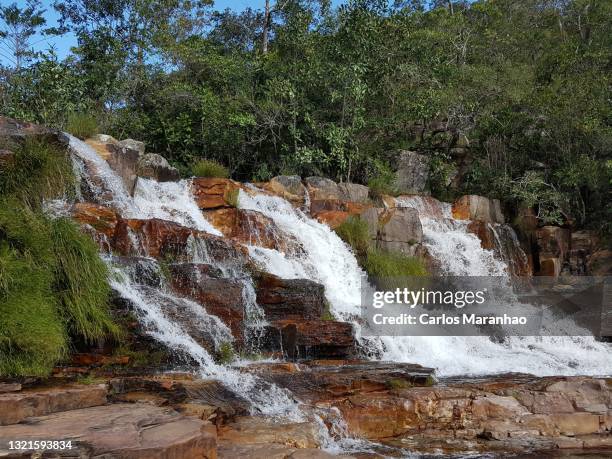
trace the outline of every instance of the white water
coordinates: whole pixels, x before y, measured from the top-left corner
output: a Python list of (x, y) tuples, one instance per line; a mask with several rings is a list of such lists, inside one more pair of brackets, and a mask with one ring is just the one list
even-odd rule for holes
[[(249, 373), (241, 372), (228, 366), (218, 365), (204, 347), (198, 343), (178, 321), (169, 317), (168, 310), (162, 307), (168, 298), (186, 307), (190, 321), (198, 327), (208, 328), (217, 340), (216, 344), (220, 344), (231, 337), (231, 332), (217, 317), (209, 315), (197, 304), (189, 300), (177, 297), (163, 290), (146, 288), (135, 281), (126, 270), (112, 265), (112, 258), (108, 261), (114, 271), (111, 281), (111, 286), (136, 309), (140, 323), (151, 336), (180, 354), (185, 354), (196, 362), (201, 376), (205, 378), (213, 378), (219, 380), (228, 388), (249, 402), (253, 412), (267, 415), (280, 416), (296, 421), (304, 420), (297, 404), (288, 391), (262, 381)], [(153, 259), (149, 263), (156, 263)]]
[[(537, 374), (610, 374), (612, 370), (607, 347), (591, 338), (513, 338), (502, 344), (495, 343), (484, 337), (384, 337), (377, 342), (385, 360), (414, 362), (437, 368), (440, 375), (482, 374), (512, 371), (522, 371)], [(163, 289), (150, 289), (134, 281), (124, 269), (115, 267), (117, 274), (112, 281), (114, 288), (135, 307), (142, 323), (150, 334), (168, 347), (188, 356), (198, 364), (202, 376), (215, 378), (250, 402), (254, 411), (269, 415), (279, 415), (302, 421), (306, 416), (289, 392), (236, 369), (216, 364), (209, 352), (190, 335), (188, 325), (208, 331), (217, 346), (228, 338), (228, 330), (217, 318), (208, 314), (195, 303), (175, 296)], [(350, 249), (328, 227), (313, 220), (280, 198), (257, 193), (251, 195), (240, 191), (239, 204), (241, 208), (258, 211), (271, 218), (284, 234), (292, 236), (304, 250), (287, 253), (255, 246), (248, 247), (252, 257), (273, 273), (286, 278), (308, 278), (323, 284), (334, 315), (342, 320), (350, 321), (359, 315), (360, 291), (363, 273)], [(204, 218), (191, 195), (189, 182), (161, 183), (139, 179), (133, 199), (127, 192), (122, 181), (88, 145), (72, 137), (69, 144), (80, 161), (82, 175), (101, 201), (116, 208), (122, 216), (134, 218), (162, 218), (215, 234), (220, 234)], [(445, 208), (445, 219), (437, 219), (422, 210), (425, 243), (449, 274), (474, 275), (501, 275), (507, 272), (505, 264), (496, 258), (492, 251), (483, 251), (476, 236), (469, 234), (463, 222), (453, 221)], [(258, 313), (250, 279), (240, 277), (232, 267), (222, 266), (224, 274), (245, 280), (244, 298), (245, 304), (255, 317)], [(164, 305), (169, 301), (176, 304), (193, 319), (187, 325), (178, 321)], [(193, 262), (210, 262), (206, 249), (193, 240)], [(338, 446), (322, 427), (322, 443), (332, 451)], [(334, 422), (339, 437), (346, 437), (341, 420)], [(339, 444), (350, 447), (351, 440), (344, 438)]]
[[(612, 360), (609, 356), (610, 346), (597, 341), (592, 337), (511, 337), (501, 343), (492, 341), (486, 337), (381, 337), (384, 360), (418, 363), (436, 369), (440, 376), (461, 375), (478, 375), (508, 372), (524, 372), (539, 375), (568, 375), (577, 374), (600, 375), (612, 374)], [(310, 219), (283, 199), (259, 193), (252, 195), (240, 192), (239, 207), (261, 212), (274, 221), (279, 228), (301, 242), (305, 255), (288, 255), (269, 249), (250, 247), (251, 255), (273, 273), (287, 278), (305, 277), (323, 284), (334, 315), (342, 320), (348, 320), (359, 315), (360, 289), (363, 274), (353, 254), (339, 238), (328, 227)], [(467, 231), (467, 223), (452, 219), (448, 205), (416, 199), (405, 199), (398, 204), (417, 208), (420, 212), (426, 245), (447, 274), (457, 276), (503, 276), (508, 274), (508, 266), (491, 251), (482, 249), (479, 238)], [(368, 343), (376, 347), (376, 340)]]
[(196, 229), (220, 236), (220, 232), (211, 225), (204, 217), (192, 196), (190, 181), (184, 180), (177, 182), (160, 182), (143, 178), (138, 178), (134, 192), (134, 197), (130, 196), (120, 176), (114, 172), (106, 161), (98, 155), (94, 149), (84, 142), (68, 134), (71, 149), (80, 160), (75, 167), (82, 179), (87, 182), (97, 198), (103, 203), (116, 209), (124, 218), (145, 219), (157, 218), (175, 222), (184, 226)]
[(347, 320), (359, 314), (357, 307), (361, 300), (361, 282), (363, 273), (351, 251), (329, 227), (306, 216), (299, 210), (294, 209), (289, 202), (281, 198), (258, 193), (251, 195), (242, 191), (239, 195), (239, 207), (260, 212), (273, 220), (280, 230), (293, 237), (302, 245), (303, 253), (283, 254), (273, 249), (250, 248), (251, 255), (273, 274), (288, 278), (305, 277), (324, 285), (326, 296), (332, 306), (332, 313), (337, 317)]

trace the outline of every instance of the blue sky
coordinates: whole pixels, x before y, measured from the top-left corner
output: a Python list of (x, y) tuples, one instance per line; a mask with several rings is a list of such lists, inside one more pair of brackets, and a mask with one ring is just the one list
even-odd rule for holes
[[(36, 43), (35, 49), (40, 50), (48, 49), (50, 46), (54, 46), (59, 57), (62, 58), (66, 56), (72, 46), (76, 45), (76, 38), (71, 34), (67, 34), (60, 37), (48, 37)], [(244, 9), (249, 6), (254, 9), (263, 8), (266, 0), (216, 0), (214, 7), (218, 10), (223, 10), (227, 8), (233, 9), (239, 11)], [(46, 15), (48, 25), (52, 26), (56, 25), (57, 15), (52, 6), (53, 0), (41, 0), (47, 10)], [(25, 6), (25, 1), (21, 0), (16, 0), (16, 3), (21, 6)], [(343, 0), (334, 0), (331, 2), (335, 5), (341, 4)], [(10, 0), (0, 0), (1, 4), (13, 3)], [(4, 63), (5, 61), (0, 55), (0, 62)]]

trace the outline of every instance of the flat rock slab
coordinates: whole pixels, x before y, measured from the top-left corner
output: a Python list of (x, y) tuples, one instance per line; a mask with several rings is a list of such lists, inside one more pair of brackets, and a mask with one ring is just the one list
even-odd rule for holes
[(282, 387), (288, 388), (303, 399), (313, 401), (362, 393), (416, 386), (427, 386), (434, 382), (433, 375), (435, 370), (415, 364), (352, 360), (319, 360), (296, 365), (292, 367), (273, 365), (253, 365), (251, 369), (262, 377)]
[(65, 411), (104, 405), (106, 401), (107, 389), (106, 385), (79, 386), (54, 388), (33, 391), (29, 390), (5, 393), (0, 393), (0, 425), (16, 424), (30, 417), (41, 416), (61, 411)]
[(218, 456), (219, 459), (313, 459), (330, 459), (340, 457), (346, 459), (351, 459), (353, 456), (337, 456), (318, 449), (298, 449), (276, 444), (254, 444), (246, 445), (223, 442), (219, 445)]
[(57, 440), (72, 441), (72, 451), (57, 452), (64, 456), (84, 458), (114, 458), (147, 459), (216, 458), (216, 435), (210, 425), (196, 418), (183, 416), (172, 410), (153, 406), (148, 404), (134, 403), (136, 404), (117, 404), (62, 412), (32, 419), (26, 424), (13, 425), (0, 428), (0, 457), (30, 457), (33, 451), (16, 452), (8, 450), (8, 440)]

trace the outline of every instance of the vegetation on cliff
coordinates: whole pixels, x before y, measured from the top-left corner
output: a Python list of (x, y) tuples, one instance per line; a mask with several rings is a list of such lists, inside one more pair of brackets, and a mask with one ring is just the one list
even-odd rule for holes
[(66, 153), (52, 145), (36, 141), (27, 141), (24, 145), (16, 148), (13, 159), (0, 170), (0, 188), (2, 196), (0, 203), (0, 375), (46, 375), (65, 354), (73, 343), (82, 341), (91, 342), (110, 335), (118, 336), (118, 331), (109, 314), (108, 303), (110, 288), (107, 282), (107, 269), (99, 257), (97, 248), (89, 236), (81, 234), (76, 224), (65, 218), (52, 218), (43, 210), (43, 200), (61, 196), (74, 190), (74, 179)]
[(161, 153), (183, 171), (203, 157), (225, 164), (236, 179), (261, 181), (278, 174), (317, 175), (363, 183), (387, 194), (394, 191), (390, 173), (397, 162), (393, 150), (414, 149), (431, 157), (429, 187), (436, 197), (449, 199), (458, 194), (483, 194), (513, 205), (536, 203), (542, 223), (559, 224), (567, 221), (611, 233), (612, 140), (610, 94), (612, 2), (527, 0), (429, 1), (346, 0), (339, 8), (332, 8), (329, 1), (303, 0), (273, 1), (270, 16), (257, 9), (215, 11), (209, 1), (186, 2), (62, 0), (54, 3), (60, 18), (60, 28), (45, 30), (45, 14), (40, 7), (29, 12), (39, 19), (35, 22), (22, 11), (23, 32), (73, 33), (79, 45), (62, 61), (53, 52), (29, 53), (28, 41), (34, 36), (26, 35), (21, 49), (9, 56), (2, 74), (0, 112), (8, 116), (66, 128), (74, 123), (74, 113), (93, 113), (104, 131), (118, 138), (135, 137), (146, 142), (149, 149)]

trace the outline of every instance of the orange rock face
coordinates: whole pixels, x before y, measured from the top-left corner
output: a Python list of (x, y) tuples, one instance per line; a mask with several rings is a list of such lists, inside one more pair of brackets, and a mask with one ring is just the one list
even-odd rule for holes
[(276, 249), (283, 252), (287, 250), (287, 242), (288, 236), (281, 235), (280, 231), (272, 220), (260, 213), (255, 211), (232, 208), (220, 208), (213, 210), (205, 211), (205, 217), (215, 228), (222, 232), (224, 236), (244, 244), (253, 245), (272, 249)]
[(476, 195), (465, 195), (454, 202), (452, 208), (452, 214), (455, 219), (464, 220), (479, 220), (490, 223), (504, 223), (504, 217), (502, 213), (499, 200), (491, 199)]
[(232, 194), (237, 193), (241, 186), (240, 184), (229, 179), (215, 178), (195, 178), (192, 182), (192, 193), (200, 209), (214, 209), (226, 207), (231, 207)]
[(73, 206), (72, 213), (73, 217), (77, 222), (89, 225), (95, 232), (94, 237), (101, 235), (109, 249), (115, 250), (119, 255), (146, 255), (158, 258), (186, 256), (194, 248), (190, 246), (196, 238), (205, 245), (209, 256), (216, 260), (225, 260), (232, 259), (244, 262), (248, 256), (247, 249), (233, 241), (207, 233), (182, 226), (176, 223), (159, 219), (122, 219), (111, 209), (96, 204), (86, 203), (78, 203)]
[(329, 211), (322, 211), (316, 214), (315, 216), (318, 221), (325, 224), (331, 228), (335, 229), (343, 223), (350, 215), (350, 213), (345, 211), (337, 211), (331, 210)]
[(94, 228), (98, 232), (102, 233), (109, 238), (113, 238), (119, 219), (115, 211), (107, 207), (91, 203), (75, 203), (72, 209), (72, 215), (75, 220), (82, 224), (87, 224)]

